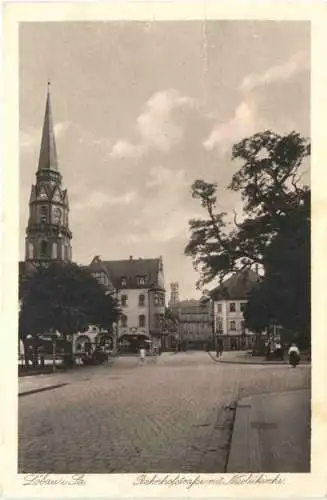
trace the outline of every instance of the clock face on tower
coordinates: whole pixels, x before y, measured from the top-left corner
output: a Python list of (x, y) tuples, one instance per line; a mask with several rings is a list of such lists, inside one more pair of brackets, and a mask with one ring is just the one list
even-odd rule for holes
[(59, 208), (55, 208), (53, 214), (54, 212), (54, 222), (55, 224), (59, 224), (61, 221), (62, 213), (60, 209)]

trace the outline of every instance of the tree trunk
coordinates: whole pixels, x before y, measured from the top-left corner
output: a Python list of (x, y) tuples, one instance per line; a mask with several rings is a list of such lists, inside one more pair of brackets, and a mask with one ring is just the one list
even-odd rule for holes
[(117, 344), (118, 338), (117, 340), (118, 332), (118, 327), (117, 325), (113, 325), (113, 355), (116, 356), (117, 354)]

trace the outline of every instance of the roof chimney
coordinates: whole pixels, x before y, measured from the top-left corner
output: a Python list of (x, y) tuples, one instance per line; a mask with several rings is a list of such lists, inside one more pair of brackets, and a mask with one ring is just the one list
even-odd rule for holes
[(130, 256), (129, 259), (132, 260), (133, 260), (133, 256)]

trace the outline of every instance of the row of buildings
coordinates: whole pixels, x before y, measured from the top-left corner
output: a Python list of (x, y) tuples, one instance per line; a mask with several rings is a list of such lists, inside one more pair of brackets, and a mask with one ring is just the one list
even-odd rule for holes
[(172, 283), (169, 307), (176, 320), (176, 340), (184, 348), (203, 348), (207, 346), (216, 347), (218, 339), (222, 340), (224, 349), (231, 350), (247, 349), (251, 348), (255, 337), (254, 333), (245, 328), (244, 311), (248, 294), (260, 279), (259, 275), (251, 270), (246, 270), (234, 274), (223, 283), (209, 292), (199, 300), (179, 300), (178, 283)]
[[(165, 315), (165, 292), (163, 257), (153, 258), (131, 258), (122, 260), (108, 260), (96, 255), (86, 267), (101, 284), (118, 299), (122, 313), (119, 320), (112, 333), (121, 348), (136, 350), (141, 339), (165, 348), (176, 346), (202, 348), (213, 343), (218, 335), (224, 338), (225, 348), (238, 348), (246, 344), (252, 333), (244, 329), (243, 311), (248, 291), (258, 281), (258, 275), (251, 271), (234, 276), (221, 286), (210, 292), (209, 296), (199, 301), (193, 300), (179, 301), (178, 283), (172, 283), (169, 307), (171, 315), (177, 321), (167, 322)], [(32, 270), (41, 265), (47, 265), (51, 262), (72, 262), (72, 235), (69, 225), (69, 200), (67, 190), (62, 187), (62, 177), (59, 170), (52, 116), (50, 88), (48, 88), (39, 159), (35, 182), (32, 186), (29, 202), (29, 215), (25, 240), (25, 261), (20, 263), (20, 270)], [(85, 343), (94, 342), (102, 334), (97, 327), (90, 326), (89, 331), (75, 336), (74, 347), (76, 351), (85, 349)]]

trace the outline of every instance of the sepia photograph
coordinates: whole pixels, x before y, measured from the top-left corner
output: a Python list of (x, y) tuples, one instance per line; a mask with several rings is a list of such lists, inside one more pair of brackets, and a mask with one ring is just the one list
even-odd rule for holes
[(248, 481), (278, 481), (278, 474), (311, 472), (311, 296), (310, 261), (311, 203), (310, 168), (311, 136), (310, 124), (311, 32), (310, 21), (213, 19), (191, 20), (154, 20), (20, 22), (19, 28), (19, 313), (17, 342), (18, 400), (18, 473), (33, 478), (35, 474), (137, 474), (140, 485), (166, 474), (232, 474), (236, 485)]

